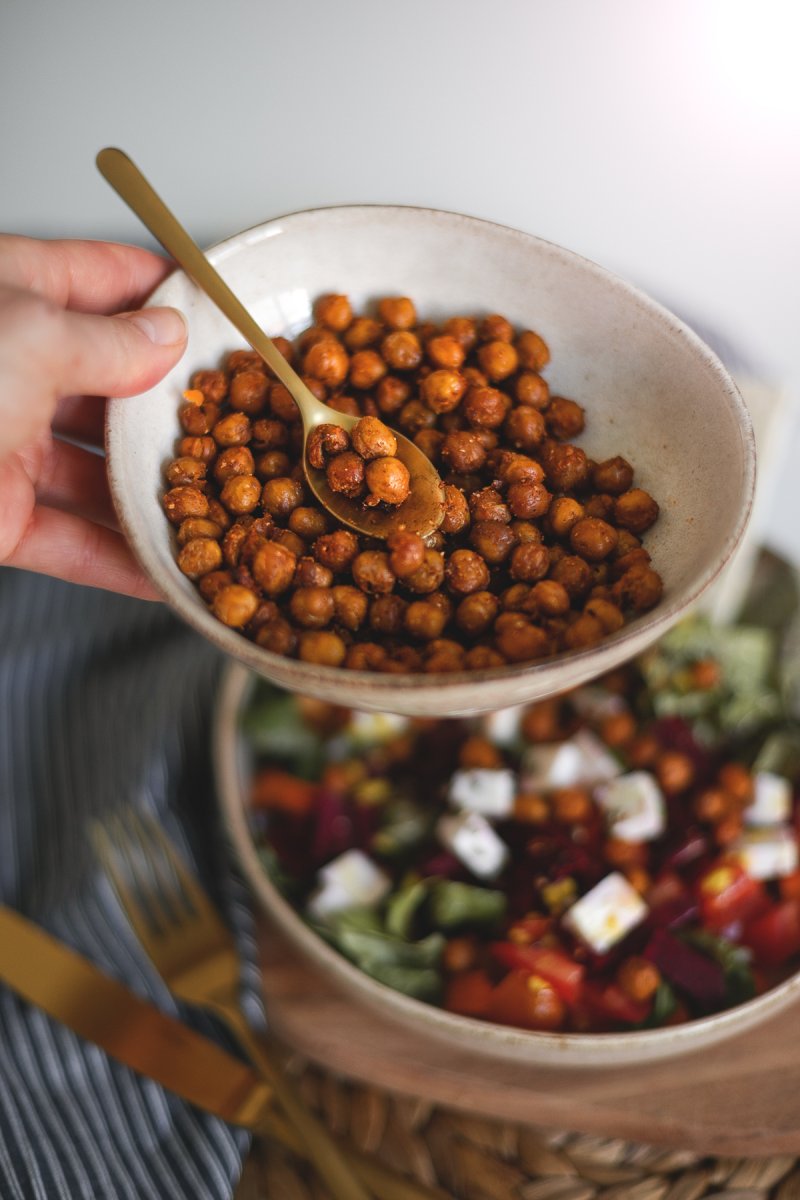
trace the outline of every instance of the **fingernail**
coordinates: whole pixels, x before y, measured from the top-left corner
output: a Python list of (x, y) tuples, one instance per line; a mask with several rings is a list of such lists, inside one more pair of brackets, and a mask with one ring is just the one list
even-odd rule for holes
[(179, 310), (169, 307), (156, 307), (128, 314), (124, 317), (142, 331), (155, 345), (173, 345), (185, 341), (188, 333), (187, 321)]

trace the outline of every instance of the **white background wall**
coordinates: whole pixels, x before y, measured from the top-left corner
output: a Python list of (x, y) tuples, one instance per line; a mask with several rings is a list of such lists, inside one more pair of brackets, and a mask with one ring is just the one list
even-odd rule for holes
[[(343, 202), (393, 202), (437, 206), (491, 218), (561, 242), (627, 277), (701, 325), (715, 328), (766, 377), (800, 396), (800, 67), (800, 8), (794, 0), (676, 0), (659, 5), (627, 0), (255, 0), (0, 0), (0, 229), (37, 235), (109, 237), (148, 244), (146, 234), (94, 171), (94, 153), (105, 144), (119, 144), (135, 158), (201, 242), (207, 243), (284, 211)], [(789, 436), (770, 521), (772, 543), (800, 558), (800, 433)]]

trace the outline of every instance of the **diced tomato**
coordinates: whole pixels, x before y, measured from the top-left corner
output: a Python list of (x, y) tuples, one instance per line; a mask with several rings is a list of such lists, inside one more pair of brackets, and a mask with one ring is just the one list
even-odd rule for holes
[(746, 922), (759, 916), (769, 906), (769, 898), (762, 882), (751, 878), (737, 862), (724, 861), (715, 865), (700, 878), (696, 887), (703, 922), (710, 930), (719, 931), (738, 922)]
[(610, 983), (604, 986), (593, 983), (585, 983), (583, 991), (583, 1003), (588, 1011), (603, 1023), (637, 1025), (646, 1019), (652, 1008), (652, 1001), (636, 1001), (627, 996), (617, 984)]
[(791, 874), (783, 877), (779, 881), (779, 888), (781, 897), (785, 900), (800, 900), (800, 871), (796, 871)]
[(542, 1031), (551, 1031), (562, 1028), (566, 1014), (566, 1006), (556, 990), (541, 976), (514, 970), (509, 973), (493, 990), (488, 1012), (491, 1019), (504, 1024), (515, 1025)]
[(800, 951), (800, 900), (785, 900), (775, 905), (746, 926), (742, 936), (743, 943), (751, 948), (758, 963), (765, 966), (778, 966)]
[(520, 971), (537, 975), (548, 981), (560, 996), (569, 1004), (575, 1003), (579, 997), (583, 983), (586, 967), (559, 951), (545, 947), (518, 945), (508, 942), (496, 942), (491, 944), (490, 949), (496, 960), (513, 971)]
[(448, 981), (445, 994), (444, 1006), (448, 1011), (468, 1016), (483, 1016), (487, 1014), (492, 1000), (493, 988), (491, 981), (485, 972), (479, 969), (473, 969), (454, 976)]
[(259, 772), (253, 782), (252, 803), (255, 808), (275, 809), (297, 815), (305, 815), (312, 809), (316, 785), (281, 770), (268, 768)]

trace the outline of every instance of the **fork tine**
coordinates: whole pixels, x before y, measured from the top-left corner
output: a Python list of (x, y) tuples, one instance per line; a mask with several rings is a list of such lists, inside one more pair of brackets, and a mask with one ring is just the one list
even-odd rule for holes
[(198, 916), (207, 922), (214, 922), (222, 927), (222, 922), (210, 898), (192, 870), (187, 864), (155, 819), (150, 814), (137, 814), (137, 822), (159, 849), (169, 863), (171, 868)]
[(146, 819), (144, 815), (131, 808), (126, 811), (127, 836), (143, 856), (152, 875), (150, 892), (157, 891), (160, 902), (167, 914), (166, 925), (174, 924), (176, 920), (183, 922), (195, 916), (179, 875), (164, 848), (161, 840), (157, 835), (158, 826), (155, 821)]
[[(126, 877), (135, 877), (136, 873), (130, 857), (127, 852), (126, 837), (123, 829), (118, 829), (116, 838), (112, 838), (109, 831), (103, 823), (96, 820), (91, 823), (89, 833), (95, 851), (118, 896), (122, 906), (126, 911), (129, 921), (138, 939), (146, 948), (152, 944), (154, 935), (152, 925)], [(116, 818), (109, 818), (109, 824), (118, 825)], [(121, 860), (124, 856), (126, 869), (121, 868)]]

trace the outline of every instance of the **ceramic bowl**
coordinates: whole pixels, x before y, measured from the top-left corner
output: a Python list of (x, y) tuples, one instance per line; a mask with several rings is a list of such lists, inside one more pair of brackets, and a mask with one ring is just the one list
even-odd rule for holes
[(153, 294), (153, 303), (177, 305), (189, 318), (189, 344), (184, 358), (162, 382), (144, 395), (108, 405), (107, 444), (111, 488), (123, 530), (156, 589), (183, 619), (229, 655), (282, 686), (362, 709), (421, 715), (464, 715), (530, 701), (574, 687), (636, 655), (668, 629), (710, 584), (733, 554), (747, 523), (754, 487), (754, 445), (749, 417), (737, 389), (717, 358), (682, 322), (633, 287), (577, 255), (536, 237), (477, 219), (434, 210), (379, 206), (354, 206), (302, 212), (268, 222), (230, 238), (209, 251), (209, 257), (269, 334), (293, 336), (310, 323), (314, 298), (328, 291), (347, 292), (358, 309), (385, 294), (410, 294), (424, 320), (460, 313), (501, 312), (517, 325), (537, 329), (551, 346), (552, 362), (546, 373), (553, 392), (574, 398), (587, 407), (587, 430), (579, 441), (592, 458), (625, 455), (635, 466), (637, 483), (654, 494), (661, 505), (661, 516), (646, 542), (665, 585), (663, 602), (597, 646), (536, 663), (457, 674), (393, 676), (317, 666), (273, 655), (217, 621), (175, 563), (174, 536), (160, 505), (164, 465), (171, 459), (178, 430), (177, 408), (193, 371), (215, 365), (242, 341), (230, 324), (182, 272), (176, 272)]
[(239, 726), (256, 677), (237, 663), (229, 665), (220, 691), (215, 712), (213, 744), (216, 789), (232, 848), (255, 900), (274, 926), (279, 929), (295, 952), (321, 975), (358, 1002), (420, 1034), (428, 1034), (456, 1049), (463, 1048), (492, 1060), (512, 1059), (518, 1063), (571, 1068), (630, 1066), (690, 1053), (747, 1031), (800, 999), (800, 971), (769, 991), (734, 1008), (676, 1026), (627, 1033), (589, 1034), (538, 1033), (459, 1016), (410, 998), (372, 979), (320, 938), (304, 921), (273, 885), (259, 860), (248, 817), (248, 796), (253, 764), (249, 748)]

